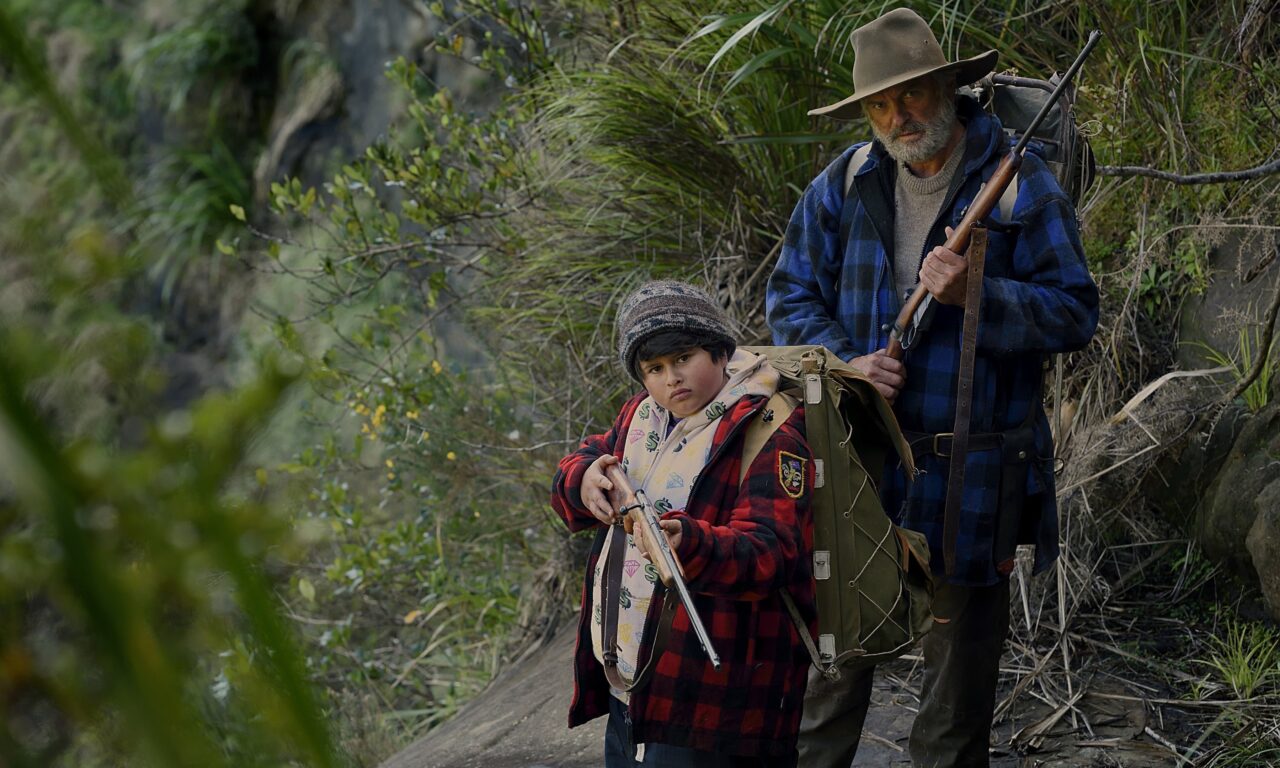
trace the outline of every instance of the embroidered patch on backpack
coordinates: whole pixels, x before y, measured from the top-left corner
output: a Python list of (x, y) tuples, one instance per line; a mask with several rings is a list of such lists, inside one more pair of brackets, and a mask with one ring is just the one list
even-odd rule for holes
[(798, 498), (804, 493), (805, 477), (805, 459), (785, 451), (780, 451), (778, 458), (778, 478), (783, 489), (790, 498)]

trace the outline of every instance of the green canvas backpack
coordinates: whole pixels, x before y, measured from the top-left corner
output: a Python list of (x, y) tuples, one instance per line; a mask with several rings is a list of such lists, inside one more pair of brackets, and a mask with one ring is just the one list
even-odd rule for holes
[(783, 592), (784, 600), (816, 668), (834, 680), (843, 669), (856, 669), (897, 657), (911, 648), (932, 625), (933, 584), (928, 543), (922, 534), (896, 526), (883, 511), (877, 489), (887, 459), (901, 460), (905, 472), (915, 472), (911, 453), (889, 405), (862, 374), (821, 346), (748, 347), (742, 349), (764, 356), (780, 374), (779, 391), (746, 429), (742, 475), (768, 439), (801, 401), (805, 404), (805, 431), (815, 468), (812, 509), (814, 528), (813, 568), (818, 608), (818, 636), (812, 637), (788, 593)]

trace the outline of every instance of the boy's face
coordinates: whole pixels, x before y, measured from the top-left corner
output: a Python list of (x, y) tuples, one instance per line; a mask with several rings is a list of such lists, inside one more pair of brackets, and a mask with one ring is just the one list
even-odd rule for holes
[(716, 361), (708, 351), (699, 347), (640, 361), (639, 366), (645, 388), (660, 406), (665, 408), (678, 418), (686, 418), (701, 411), (720, 392), (727, 380), (726, 369), (728, 358)]

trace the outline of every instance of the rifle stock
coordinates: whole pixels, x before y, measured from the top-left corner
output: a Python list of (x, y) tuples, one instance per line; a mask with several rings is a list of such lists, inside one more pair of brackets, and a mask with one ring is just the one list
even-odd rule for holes
[[(1020, 141), (1001, 161), (996, 170), (984, 185), (947, 241), (945, 247), (952, 252), (963, 255), (967, 249), (973, 227), (991, 213), (1020, 168), (1026, 144), (1103, 35), (1097, 30), (1091, 32), (1082, 51), (1064, 74), (1057, 86), (1025, 131)], [(928, 293), (923, 285), (918, 285), (912, 295), (908, 298), (894, 323), (886, 352), (890, 356), (901, 361), (904, 353), (902, 339)]]
[(720, 669), (721, 661), (713, 646), (709, 635), (693, 602), (684, 579), (683, 571), (676, 554), (670, 547), (667, 537), (660, 524), (660, 519), (642, 491), (638, 492), (633, 489), (626, 475), (619, 464), (612, 464), (605, 471), (606, 478), (614, 485), (609, 499), (623, 516), (622, 523), (629, 534), (636, 525), (642, 528), (649, 546), (650, 558), (659, 572), (659, 577), (666, 588), (675, 589), (689, 618), (690, 624), (714, 668)]
[[(1022, 155), (1012, 151), (1001, 160), (996, 170), (984, 185), (943, 247), (957, 254), (964, 254), (968, 247), (973, 227), (994, 210), (1005, 190), (1017, 173), (1022, 163)], [(928, 294), (926, 289), (921, 283), (903, 305), (891, 331), (887, 354), (898, 360), (902, 359), (904, 349), (901, 340), (914, 316)]]

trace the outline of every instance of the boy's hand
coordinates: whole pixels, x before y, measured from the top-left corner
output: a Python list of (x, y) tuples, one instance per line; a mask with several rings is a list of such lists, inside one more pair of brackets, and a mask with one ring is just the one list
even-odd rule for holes
[(617, 519), (617, 514), (608, 497), (608, 493), (614, 490), (613, 484), (605, 477), (605, 470), (608, 466), (619, 463), (617, 457), (611, 454), (604, 454), (591, 463), (584, 475), (581, 490), (581, 497), (585, 507), (600, 521), (606, 525), (613, 525)]
[[(683, 526), (679, 520), (665, 519), (659, 521), (668, 539), (670, 548), (673, 552), (678, 551), (678, 547), (682, 539)], [(636, 525), (633, 532), (636, 546), (642, 555), (648, 559), (653, 559), (650, 554), (647, 538), (646, 525)]]

